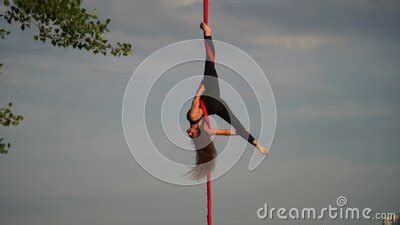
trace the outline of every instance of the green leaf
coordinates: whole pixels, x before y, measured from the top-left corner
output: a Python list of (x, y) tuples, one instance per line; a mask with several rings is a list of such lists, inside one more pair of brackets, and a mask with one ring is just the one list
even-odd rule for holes
[(7, 154), (8, 152), (8, 150), (7, 150), (2, 146), (0, 146), (0, 154)]
[(7, 120), (8, 121), (3, 122), (3, 126), (7, 126), (6, 127), (10, 125), (11, 121)]
[[(102, 36), (109, 31), (108, 27), (112, 19), (99, 20), (96, 10), (87, 10), (81, 6), (83, 1), (79, 0), (50, 0), (46, 1), (40, 0), (14, 0), (12, 5), (8, 8), (3, 17), (11, 24), (19, 23), (21, 30), (26, 30), (32, 24), (38, 28), (38, 33), (33, 36), (33, 39), (43, 42), (50, 41), (54, 46), (63, 47), (69, 47), (83, 49), (94, 54), (101, 53), (105, 56), (108, 52), (115, 56), (128, 55), (131, 53), (131, 45), (126, 43), (113, 45), (108, 44), (108, 40)], [(6, 35), (6, 31), (2, 31), (0, 35), (1, 38)], [(10, 0), (2, 2), (5, 4), (10, 3)]]

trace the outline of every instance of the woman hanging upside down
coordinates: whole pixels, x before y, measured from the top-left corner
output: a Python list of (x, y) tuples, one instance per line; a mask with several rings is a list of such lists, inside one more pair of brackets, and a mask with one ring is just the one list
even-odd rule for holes
[[(204, 33), (204, 37), (206, 50), (206, 56), (204, 77), (200, 85), (192, 102), (191, 108), (187, 113), (187, 118), (190, 123), (190, 127), (187, 131), (188, 135), (193, 139), (197, 152), (197, 165), (203, 164), (208, 162), (215, 158), (216, 155), (214, 146), (209, 137), (211, 135), (239, 135), (253, 145), (263, 154), (268, 154), (269, 150), (260, 144), (258, 142), (244, 127), (228, 106), (226, 102), (221, 99), (217, 72), (216, 72), (214, 63), (215, 51), (212, 40), (210, 27), (203, 22), (200, 26)], [(212, 129), (203, 121), (204, 113), (200, 106), (201, 99), (204, 103), (209, 115), (216, 114), (230, 124), (235, 130)], [(204, 170), (200, 172), (194, 176), (196, 177), (200, 177), (204, 175)]]

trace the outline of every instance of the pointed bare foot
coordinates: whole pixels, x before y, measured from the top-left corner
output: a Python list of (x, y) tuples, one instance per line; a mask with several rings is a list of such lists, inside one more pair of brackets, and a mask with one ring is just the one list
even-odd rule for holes
[(206, 24), (205, 23), (201, 23), (200, 26), (200, 28), (204, 31), (204, 35), (207, 36), (211, 36), (212, 31), (210, 27)]
[(261, 153), (262, 154), (266, 155), (270, 155), (269, 150), (269, 149), (261, 145), (258, 145), (256, 146), (257, 148)]

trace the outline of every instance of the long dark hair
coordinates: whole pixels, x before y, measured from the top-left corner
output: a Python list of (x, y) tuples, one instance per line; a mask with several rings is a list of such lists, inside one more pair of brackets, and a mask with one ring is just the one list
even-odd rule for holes
[(213, 142), (207, 132), (203, 131), (199, 128), (200, 130), (200, 135), (197, 137), (192, 139), (194, 146), (196, 150), (196, 166), (187, 174), (190, 174), (192, 178), (198, 180), (202, 178), (207, 176), (208, 172), (212, 171), (215, 165), (215, 159), (217, 155), (216, 149)]

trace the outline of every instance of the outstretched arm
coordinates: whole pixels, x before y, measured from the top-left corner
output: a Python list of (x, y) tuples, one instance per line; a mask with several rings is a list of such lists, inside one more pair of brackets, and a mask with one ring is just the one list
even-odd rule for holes
[[(204, 124), (204, 125), (203, 129), (210, 135), (214, 135), (231, 136), (240, 135), (236, 130), (226, 129), (215, 129), (209, 128), (207, 124)], [(262, 154), (269, 154), (269, 150), (263, 146), (259, 144), (257, 140), (255, 139), (251, 140), (251, 142), (257, 149), (259, 149)], [(246, 131), (248, 132), (247, 128)]]
[(205, 126), (204, 129), (209, 135), (214, 135), (231, 136), (238, 135), (236, 131), (237, 130), (225, 129), (212, 129), (207, 126)]

